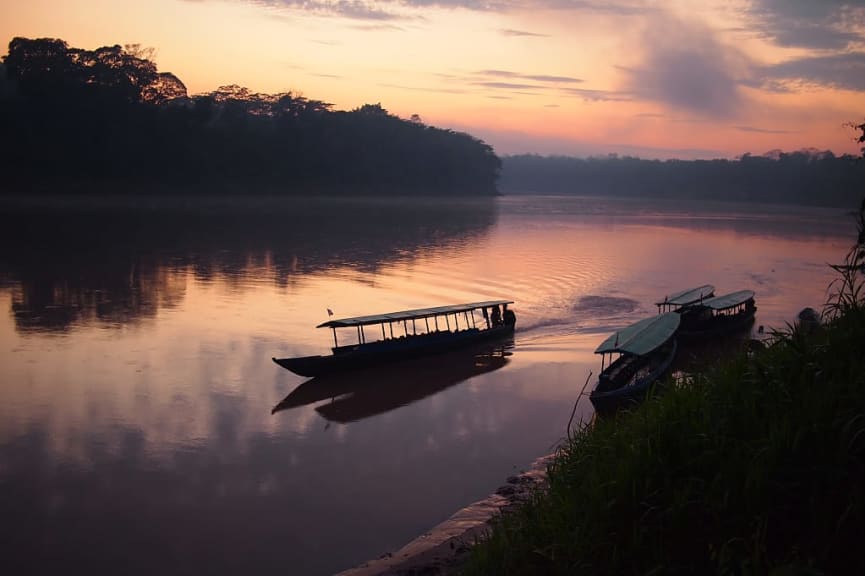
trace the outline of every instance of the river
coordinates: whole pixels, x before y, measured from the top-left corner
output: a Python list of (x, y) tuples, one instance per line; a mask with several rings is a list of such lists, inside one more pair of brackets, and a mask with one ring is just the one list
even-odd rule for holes
[[(827, 264), (840, 261), (856, 235), (852, 218), (842, 210), (736, 204), (539, 196), (506, 196), (445, 202), (435, 200), (123, 199), (3, 201), (0, 253), (0, 546), (11, 573), (237, 574), (246, 573), (331, 574), (396, 549), (470, 503), (480, 499), (560, 443), (580, 389), (600, 364), (592, 350), (613, 330), (657, 311), (652, 303), (677, 290), (709, 283), (720, 293), (752, 288), (758, 308), (754, 329), (783, 328), (805, 305), (821, 309), (834, 274)], [(513, 342), (495, 352), (483, 368), (423, 362), (396, 377), (347, 389), (334, 398), (313, 398), (274, 410), (306, 380), (275, 365), (270, 357), (327, 353), (333, 336), (314, 327), (329, 318), (352, 316), (496, 298), (512, 299), (518, 322)], [(591, 403), (579, 402), (577, 418), (591, 419)]]

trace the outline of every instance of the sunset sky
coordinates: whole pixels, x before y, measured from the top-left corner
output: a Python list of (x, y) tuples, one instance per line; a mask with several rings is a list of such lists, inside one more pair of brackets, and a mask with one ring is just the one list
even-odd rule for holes
[(808, 148), (829, 149), (838, 154), (859, 152), (849, 121), (865, 121), (865, 1), (827, 0), (543, 0), (535, 2), (508, 0), (231, 0), (0, 0), (0, 41), (3, 55), (13, 36), (62, 38), (71, 46), (88, 49), (119, 43), (152, 47), (159, 71), (175, 73), (193, 95), (233, 83), (266, 93), (291, 91), (348, 110), (374, 102), (404, 119), (416, 113), (428, 124), (468, 132), (490, 143), (499, 154), (533, 153), (583, 156), (616, 153), (652, 158), (713, 158)]

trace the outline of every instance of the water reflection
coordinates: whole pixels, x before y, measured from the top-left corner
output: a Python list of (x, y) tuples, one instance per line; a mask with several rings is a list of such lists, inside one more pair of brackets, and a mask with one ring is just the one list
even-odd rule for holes
[[(573, 199), (504, 198), (446, 206), (427, 201), (311, 202), (260, 201), (246, 205), (225, 200), (82, 206), (6, 207), (0, 235), (0, 515), (15, 520), (0, 527), (13, 572), (85, 571), (163, 574), (265, 572), (282, 569), (294, 574), (330, 574), (399, 547), (467, 504), (489, 494), (503, 479), (552, 449), (563, 436), (574, 402), (597, 359), (592, 351), (610, 332), (657, 311), (653, 303), (675, 289), (712, 282), (722, 293), (745, 288), (757, 290), (758, 324), (776, 328), (805, 306), (819, 307), (833, 273), (826, 265), (845, 254), (855, 229), (837, 213), (812, 228), (806, 214), (801, 229), (827, 230), (813, 238), (789, 221), (770, 232), (773, 215), (752, 215), (746, 224), (716, 212), (710, 229), (702, 227), (703, 213), (629, 214), (627, 206)], [(368, 385), (349, 380), (318, 388), (272, 363), (271, 357), (326, 353), (332, 343), (330, 331), (315, 329), (330, 308), (343, 317), (490, 298), (513, 298), (519, 321), (512, 348), (473, 364), (434, 362), (407, 375), (377, 376)], [(587, 400), (574, 421), (590, 416)]]
[(314, 378), (301, 384), (272, 409), (273, 413), (326, 400), (331, 401), (315, 408), (320, 415), (332, 422), (349, 423), (380, 414), (404, 406), (472, 378), (504, 367), (510, 360), (513, 348), (513, 339), (494, 346), (458, 351), (378, 367)]
[(848, 211), (831, 208), (794, 205), (707, 201), (697, 199), (630, 198), (538, 196), (534, 197), (508, 196), (501, 199), (502, 214), (514, 214), (540, 216), (552, 220), (562, 218), (572, 221), (576, 217), (582, 220), (611, 227), (632, 226), (650, 226), (656, 228), (684, 229), (703, 232), (726, 232), (763, 238), (780, 238), (788, 240), (820, 239), (838, 234), (839, 227), (852, 233), (855, 229), (855, 205)]
[(155, 316), (159, 309), (176, 306), (184, 297), (186, 272), (192, 271), (197, 282), (211, 282), (217, 278), (240, 284), (245, 277), (267, 277), (280, 287), (301, 280), (306, 274), (346, 266), (361, 272), (374, 273), (384, 263), (411, 259), (424, 252), (470, 241), (486, 233), (496, 220), (495, 199), (485, 198), (444, 201), (436, 199), (275, 199), (204, 198), (188, 200), (160, 199), (92, 200), (83, 204), (60, 200), (3, 201), (4, 226), (0, 231), (0, 283), (13, 288), (12, 310), (19, 330), (65, 331), (77, 325), (92, 322), (120, 325)]

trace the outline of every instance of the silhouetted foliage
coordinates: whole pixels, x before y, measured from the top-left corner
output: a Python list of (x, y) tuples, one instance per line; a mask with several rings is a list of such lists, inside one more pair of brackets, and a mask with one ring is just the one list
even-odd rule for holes
[(469, 135), (423, 125), (419, 120), (403, 120), (389, 113), (379, 104), (367, 104), (350, 112), (334, 111), (330, 104), (292, 93), (258, 94), (237, 85), (225, 86), (211, 93), (189, 96), (183, 82), (171, 73), (160, 73), (151, 59), (152, 51), (136, 45), (103, 47), (92, 51), (69, 47), (63, 40), (14, 38), (0, 70), (0, 116), (6, 136), (0, 162), (4, 192), (171, 192), (311, 194), (494, 195), (501, 163), (490, 146)]
[(700, 199), (854, 207), (858, 204), (865, 179), (865, 165), (853, 156), (846, 155), (838, 157), (830, 152), (805, 151), (790, 153), (774, 151), (762, 156), (744, 155), (736, 160), (646, 160), (632, 157), (580, 158), (525, 155), (504, 157), (500, 189), (505, 193), (526, 193), (604, 195)]
[[(865, 122), (861, 123), (863, 124), (854, 125), (854, 129), (861, 133), (857, 140), (861, 144), (865, 144)], [(860, 150), (865, 157), (865, 146)]]

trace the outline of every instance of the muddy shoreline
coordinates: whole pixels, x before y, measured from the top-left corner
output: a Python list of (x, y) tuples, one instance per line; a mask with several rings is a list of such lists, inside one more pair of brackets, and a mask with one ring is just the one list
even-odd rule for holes
[(446, 575), (455, 573), (469, 557), (471, 547), (477, 539), (483, 537), (490, 528), (492, 520), (499, 514), (529, 499), (536, 490), (543, 488), (546, 483), (546, 468), (554, 455), (547, 455), (535, 460), (527, 471), (507, 479), (506, 483), (489, 496), (458, 511), (446, 520), (394, 552), (389, 552), (376, 559), (368, 561), (354, 568), (341, 572), (336, 576), (427, 576)]

